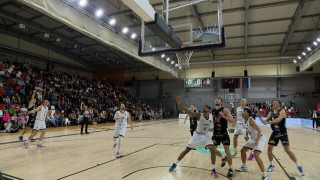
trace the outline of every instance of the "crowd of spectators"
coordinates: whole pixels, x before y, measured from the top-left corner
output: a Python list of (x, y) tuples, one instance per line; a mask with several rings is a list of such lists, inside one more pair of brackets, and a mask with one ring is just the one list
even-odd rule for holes
[[(267, 116), (268, 114), (273, 108), (272, 102), (266, 101), (267, 102), (257, 103), (250, 103), (249, 105), (253, 111), (254, 116), (257, 112), (260, 112), (263, 116)], [(292, 118), (298, 117), (299, 111), (295, 106), (295, 105), (294, 101), (290, 101), (289, 103), (282, 103), (282, 108), (285, 110), (287, 117)]]
[(17, 132), (19, 128), (24, 128), (26, 124), (28, 116), (27, 109), (31, 95), (35, 92), (36, 106), (39, 106), (44, 100), (48, 100), (50, 104), (50, 109), (55, 121), (47, 119), (47, 126), (57, 126), (78, 125), (81, 121), (83, 116), (80, 107), (81, 101), (88, 106), (92, 119), (91, 123), (101, 123), (114, 122), (113, 117), (121, 103), (124, 103), (127, 109), (131, 114), (133, 120), (141, 121), (146, 119), (165, 118), (169, 116), (163, 108), (158, 109), (152, 108), (142, 100), (134, 97), (127, 91), (115, 85), (104, 80), (100, 80), (84, 77), (66, 72), (60, 72), (56, 73), (42, 70), (36, 66), (27, 63), (23, 64), (16, 62), (4, 61), (0, 60), (0, 108), (1, 128), (2, 132)]

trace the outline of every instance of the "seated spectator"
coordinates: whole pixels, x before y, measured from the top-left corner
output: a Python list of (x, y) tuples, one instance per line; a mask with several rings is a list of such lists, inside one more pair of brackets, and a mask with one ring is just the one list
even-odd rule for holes
[(100, 114), (101, 123), (102, 122), (104, 123), (107, 122), (107, 116), (106, 111), (102, 111)]
[(1, 125), (2, 125), (9, 120), (10, 121), (11, 121), (11, 117), (8, 111), (9, 110), (5, 110), (5, 112), (2, 117)]
[(6, 103), (4, 104), (10, 103), (10, 98), (7, 94), (5, 98), (3, 98), (3, 103)]
[(70, 116), (69, 119), (70, 117), (71, 125), (78, 125), (77, 121), (77, 117), (75, 111), (73, 111)]
[(19, 118), (18, 116), (19, 121), (17, 122), (19, 122), (19, 126), (23, 128), (23, 130), (26, 126), (27, 121), (26, 120), (26, 116), (24, 114), (20, 113), (19, 114)]
[(54, 124), (55, 126), (59, 126), (62, 122), (61, 114), (59, 113), (58, 115), (57, 111), (56, 111), (53, 116), (54, 120)]
[(11, 131), (12, 123), (11, 125), (11, 120), (8, 119), (4, 125), (4, 130), (0, 132), (5, 133), (10, 133)]
[(21, 103), (21, 100), (18, 93), (15, 93), (15, 94), (12, 99), (14, 103), (19, 104)]
[(8, 90), (6, 96), (8, 96), (10, 100), (14, 95), (13, 89), (9, 89), (11, 90), (9, 92)]
[(0, 88), (3, 88), (4, 86), (2, 80), (0, 80)]
[(11, 104), (11, 106), (8, 110), (8, 113), (11, 115), (9, 116), (13, 116), (13, 115), (15, 112), (15, 108), (14, 104)]

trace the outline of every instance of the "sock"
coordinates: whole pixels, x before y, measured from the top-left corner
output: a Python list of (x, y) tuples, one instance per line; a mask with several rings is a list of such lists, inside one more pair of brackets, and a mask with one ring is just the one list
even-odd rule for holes
[(38, 144), (42, 144), (41, 140), (40, 142), (39, 140)]
[(212, 165), (212, 169), (215, 169), (215, 165), (213, 163)]
[(246, 165), (247, 164), (243, 163), (242, 167), (246, 167)]
[(298, 161), (297, 162), (296, 161), (297, 167), (301, 166), (300, 162)]
[(120, 153), (120, 149), (122, 140), (122, 137), (119, 137), (118, 148), (118, 153)]
[(262, 171), (262, 175), (263, 177), (267, 176), (266, 171), (264, 171), (263, 173)]
[(222, 159), (226, 159), (226, 155), (222, 155)]
[(273, 165), (273, 161), (270, 161), (270, 165)]
[(232, 169), (232, 165), (229, 165), (229, 169)]
[(29, 142), (29, 140), (24, 141), (28, 144)]
[(175, 164), (177, 165), (179, 162), (179, 160), (176, 160)]

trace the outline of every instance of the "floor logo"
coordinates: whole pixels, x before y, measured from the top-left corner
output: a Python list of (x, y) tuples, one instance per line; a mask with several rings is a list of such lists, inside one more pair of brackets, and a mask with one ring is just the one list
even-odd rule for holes
[[(210, 151), (205, 149), (204, 146), (200, 146), (197, 150), (197, 152), (208, 154), (210, 154)], [(224, 147), (219, 147), (221, 146), (217, 147), (217, 150), (221, 152), (221, 153), (225, 153)], [(234, 150), (235, 149), (231, 148), (230, 149), (231, 154), (233, 154)]]

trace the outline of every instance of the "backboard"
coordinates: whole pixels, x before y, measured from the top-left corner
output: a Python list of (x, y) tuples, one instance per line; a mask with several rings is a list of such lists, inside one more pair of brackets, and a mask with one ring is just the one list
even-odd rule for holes
[[(139, 46), (139, 56), (161, 54), (169, 52), (186, 51), (188, 50), (193, 51), (199, 49), (206, 49), (214, 47), (221, 47), (225, 46), (224, 27), (223, 29), (222, 17), (221, 0), (189, 0), (173, 1), (168, 0), (169, 9), (163, 7), (163, 3), (158, 6), (153, 6), (156, 10), (155, 21), (151, 22), (146, 22), (142, 21), (141, 28), (141, 38)], [(155, 4), (154, 0), (150, 0), (150, 4)]]

